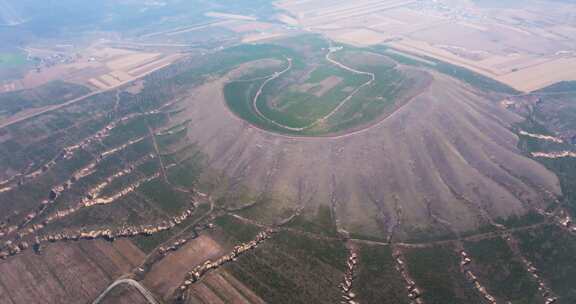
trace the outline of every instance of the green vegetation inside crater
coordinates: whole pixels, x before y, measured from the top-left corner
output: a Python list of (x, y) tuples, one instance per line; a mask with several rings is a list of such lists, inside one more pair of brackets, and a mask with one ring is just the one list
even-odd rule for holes
[[(305, 36), (304, 41), (290, 48), (283, 46), (251, 46), (277, 50), (271, 54), (258, 52), (252, 49), (252, 62), (260, 54), (265, 58), (281, 60), (283, 64), (264, 68), (258, 66), (258, 62), (251, 63), (251, 70), (225, 86), (224, 94), (230, 108), (239, 116), (255, 125), (268, 130), (284, 133), (302, 135), (322, 135), (345, 130), (366, 124), (387, 112), (392, 112), (395, 106), (399, 105), (402, 97), (417, 83), (395, 68), (396, 64), (388, 58), (354, 48), (333, 50), (329, 57), (337, 62), (327, 61), (328, 45), (323, 39), (312, 36)], [(368, 83), (371, 79), (370, 73), (375, 74), (375, 81)], [(290, 69), (288, 59), (293, 61)], [(261, 94), (254, 100), (261, 88)]]

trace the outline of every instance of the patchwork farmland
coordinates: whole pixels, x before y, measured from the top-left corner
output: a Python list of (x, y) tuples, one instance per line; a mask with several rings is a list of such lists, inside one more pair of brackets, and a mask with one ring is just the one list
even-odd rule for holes
[[(567, 30), (565, 20), (561, 18), (551, 22), (553, 17), (559, 14), (563, 9), (571, 10), (570, 3), (552, 8), (536, 1), (531, 1), (531, 10), (515, 7), (497, 12), (492, 11), (466, 1), (452, 1), (449, 5), (439, 1), (409, 1), (389, 0), (383, 1), (365, 0), (352, 2), (336, 1), (311, 1), (280, 1), (277, 6), (290, 12), (299, 25), (311, 31), (321, 33), (337, 41), (360, 46), (367, 46), (385, 44), (399, 51), (440, 60), (461, 66), (506, 84), (520, 91), (527, 92), (537, 90), (563, 80), (576, 80), (575, 66), (576, 62), (576, 54), (573, 50), (574, 32)], [(512, 20), (526, 20), (522, 25)], [(540, 27), (543, 22), (546, 26)]]

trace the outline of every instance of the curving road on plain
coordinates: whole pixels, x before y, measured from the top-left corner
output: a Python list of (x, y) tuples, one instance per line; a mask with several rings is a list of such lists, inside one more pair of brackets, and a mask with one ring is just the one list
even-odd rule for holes
[[(50, 112), (64, 108), (102, 93), (112, 91), (121, 87), (125, 85), (136, 81), (155, 72), (172, 64), (174, 62), (166, 62), (155, 68), (149, 71), (137, 76), (114, 85), (105, 89), (97, 90), (70, 100), (63, 103), (34, 109), (37, 110), (19, 117), (16, 115), (6, 119), (0, 122), (0, 129), (2, 129), (12, 125)], [(179, 59), (175, 56), (175, 60)]]
[(135, 287), (146, 300), (151, 304), (160, 304), (154, 297), (152, 293), (138, 282), (132, 279), (118, 279), (110, 285), (91, 303), (94, 304), (100, 304), (101, 302), (106, 296), (109, 293), (115, 288), (120, 285), (125, 284)]

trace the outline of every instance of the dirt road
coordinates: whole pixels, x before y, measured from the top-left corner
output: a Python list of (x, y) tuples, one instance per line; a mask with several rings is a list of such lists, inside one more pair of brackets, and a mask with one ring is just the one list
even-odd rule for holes
[(0, 130), (14, 124), (48, 113), (71, 105), (102, 93), (117, 89), (122, 86), (140, 79), (173, 63), (168, 62), (157, 67), (149, 71), (131, 79), (121, 82), (104, 90), (98, 90), (90, 93), (57, 105), (46, 107), (41, 110), (27, 114), (23, 116), (10, 118), (0, 123)]
[(127, 284), (136, 288), (146, 299), (150, 304), (159, 304), (159, 302), (154, 298), (153, 294), (138, 282), (132, 279), (119, 279), (114, 282), (105, 290), (99, 295), (97, 299), (92, 302), (92, 304), (99, 304), (106, 296), (109, 293), (118, 286), (123, 284)]
[(357, 70), (331, 58), (330, 55), (342, 49), (339, 48), (333, 48), (331, 42), (329, 50), (324, 59), (340, 68), (359, 75), (366, 75), (370, 77), (368, 81), (359, 86), (346, 97), (338, 103), (338, 104), (333, 110), (309, 124), (302, 127), (293, 127), (287, 126), (265, 116), (259, 109), (257, 103), (260, 96), (268, 83), (278, 78), (290, 70), (292, 66), (292, 60), (288, 57), (288, 66), (280, 72), (276, 72), (263, 82), (253, 99), (252, 104), (254, 109), (259, 116), (268, 122), (287, 130), (294, 131), (303, 131), (309, 129), (330, 118), (336, 113), (350, 100), (363, 88), (373, 83), (376, 79), (375, 74)]

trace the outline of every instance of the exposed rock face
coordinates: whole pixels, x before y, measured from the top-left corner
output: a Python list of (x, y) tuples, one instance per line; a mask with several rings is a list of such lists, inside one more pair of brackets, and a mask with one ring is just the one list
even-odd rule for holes
[(227, 108), (222, 95), (224, 78), (198, 87), (182, 105), (188, 108), (177, 119), (190, 119), (196, 123), (190, 125), (188, 134), (210, 158), (210, 166), (229, 177), (233, 186), (230, 191), (238, 189), (238, 183), (245, 185), (256, 195), (266, 193), (269, 198), (266, 217), (272, 220), (288, 208), (297, 209), (302, 202), (306, 202), (304, 214), (315, 215), (319, 205), (331, 206), (341, 229), (354, 233), (385, 238), (393, 234), (395, 238), (404, 239), (425, 232), (443, 233), (447, 231), (446, 225), (457, 231), (471, 230), (490, 223), (495, 219), (524, 214), (531, 210), (545, 208), (548, 193), (557, 194), (561, 192), (557, 177), (535, 161), (520, 155), (517, 145), (518, 138), (510, 130), (513, 123), (520, 121), (521, 117), (503, 108), (483, 94), (451, 78), (435, 74), (432, 83), (407, 104), (384, 120), (366, 129), (342, 136), (322, 138), (292, 138), (257, 129), (233, 115)]

